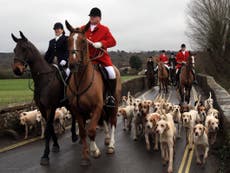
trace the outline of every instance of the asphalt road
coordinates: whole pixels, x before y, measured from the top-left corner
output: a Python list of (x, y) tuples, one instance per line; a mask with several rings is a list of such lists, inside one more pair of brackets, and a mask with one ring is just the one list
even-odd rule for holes
[[(106, 146), (104, 146), (104, 131), (98, 130), (96, 141), (103, 155), (98, 159), (91, 158), (91, 165), (87, 167), (80, 167), (80, 161), (81, 145), (78, 143), (71, 143), (71, 135), (68, 129), (65, 134), (59, 137), (59, 142), (61, 149), (59, 153), (50, 153), (50, 165), (46, 167), (40, 166), (39, 162), (44, 148), (44, 141), (40, 140), (23, 145), (7, 151), (0, 153), (0, 173), (49, 173), (47, 172), (56, 173), (62, 172), (67, 173), (77, 172), (80, 173), (163, 173), (167, 172), (167, 166), (164, 167), (161, 162), (161, 158), (160, 151), (153, 151), (153, 149), (149, 152), (146, 150), (145, 145), (144, 136), (137, 141), (133, 141), (131, 132), (123, 131), (122, 128), (122, 124), (120, 119), (119, 119), (115, 137), (116, 143), (115, 155), (106, 155)], [(214, 156), (210, 154), (207, 162), (205, 166), (196, 165), (195, 160), (195, 155), (193, 151), (188, 151), (186, 148), (184, 131), (182, 134), (182, 138), (176, 141), (174, 164), (174, 172), (185, 173), (216, 173), (218, 168), (217, 162)], [(153, 99), (158, 94), (158, 90), (155, 88), (152, 90), (144, 93), (145, 98)], [(179, 103), (177, 94), (175, 89), (170, 89), (171, 94), (170, 101), (174, 103)]]

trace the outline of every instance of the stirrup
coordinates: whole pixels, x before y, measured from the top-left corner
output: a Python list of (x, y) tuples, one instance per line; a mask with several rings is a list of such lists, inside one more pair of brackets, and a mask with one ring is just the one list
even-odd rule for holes
[(107, 96), (106, 100), (105, 101), (105, 106), (110, 108), (114, 108), (115, 106), (115, 98), (112, 96)]

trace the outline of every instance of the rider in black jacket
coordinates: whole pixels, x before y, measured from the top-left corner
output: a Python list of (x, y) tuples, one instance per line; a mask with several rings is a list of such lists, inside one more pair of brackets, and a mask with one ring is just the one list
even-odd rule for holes
[(68, 38), (65, 34), (63, 27), (64, 26), (60, 23), (55, 23), (54, 27), (53, 28), (55, 32), (55, 38), (51, 40), (50, 40), (48, 49), (45, 55), (45, 57), (46, 61), (50, 64), (52, 63), (57, 64), (57, 65), (62, 67), (65, 68), (68, 66), (68, 55), (69, 57), (68, 48), (68, 43), (67, 38)]

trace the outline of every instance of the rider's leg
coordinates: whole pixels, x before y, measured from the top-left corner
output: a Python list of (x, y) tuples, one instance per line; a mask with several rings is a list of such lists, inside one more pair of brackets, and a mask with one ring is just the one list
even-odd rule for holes
[(175, 85), (179, 86), (179, 77), (180, 69), (177, 68), (176, 71), (176, 84)]
[(195, 69), (193, 68), (192, 67), (192, 72), (194, 79), (193, 83), (196, 84), (198, 84), (196, 77)]
[(154, 69), (155, 74), (158, 70), (158, 64)]
[(114, 107), (115, 105), (115, 98), (116, 82), (116, 74), (114, 69), (113, 66), (106, 66), (105, 68), (108, 74), (108, 79), (109, 77), (108, 82), (109, 88), (110, 90), (109, 95), (106, 99), (106, 106), (110, 107)]

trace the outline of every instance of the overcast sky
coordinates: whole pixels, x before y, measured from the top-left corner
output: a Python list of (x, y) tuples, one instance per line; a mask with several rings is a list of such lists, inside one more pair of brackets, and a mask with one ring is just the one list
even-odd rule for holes
[(13, 0), (1, 0), (0, 7), (0, 22), (1, 26), (0, 33), (0, 52), (11, 52), (15, 45), (10, 36), (12, 32), (17, 36), (19, 35), (18, 31), (21, 30), (26, 35), (29, 40), (33, 42), (38, 49), (45, 52), (48, 46), (48, 41), (54, 37), (54, 34), (52, 29), (55, 22), (64, 22), (66, 18), (72, 26), (80, 26), (87, 23), (90, 9), (94, 7), (99, 7), (102, 12), (102, 21), (101, 23), (109, 27), (113, 35), (117, 41), (117, 46), (109, 50), (141, 51), (162, 50), (160, 49), (173, 50), (178, 50), (182, 42), (187, 44), (187, 47), (190, 48), (188, 40), (185, 34), (186, 24), (186, 8), (189, 0), (80, 0)]

